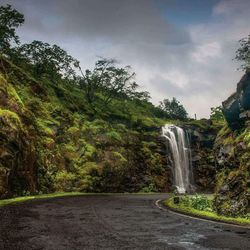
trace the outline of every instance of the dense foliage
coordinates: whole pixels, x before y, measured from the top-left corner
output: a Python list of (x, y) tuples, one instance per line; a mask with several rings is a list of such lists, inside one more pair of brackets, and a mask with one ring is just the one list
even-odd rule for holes
[(240, 45), (240, 47), (236, 52), (236, 57), (235, 57), (238, 61), (242, 62), (241, 69), (245, 70), (249, 70), (250, 68), (250, 35), (247, 36), (249, 37), (244, 38), (239, 41)]
[(14, 62), (19, 65), (21, 60), (23, 60), (23, 65), (25, 60), (29, 67), (32, 65), (32, 74), (36, 77), (40, 78), (42, 76), (46, 75), (51, 81), (55, 81), (60, 79), (60, 77), (68, 79), (72, 79), (75, 75), (75, 69), (79, 66), (79, 62), (71, 56), (67, 54), (67, 52), (56, 45), (51, 45), (47, 43), (44, 43), (40, 41), (34, 41), (29, 44), (24, 44), (19, 47), (15, 51), (18, 57)]
[(211, 110), (210, 119), (214, 121), (221, 122), (219, 121), (223, 121), (225, 120), (222, 109), (222, 106), (217, 106), (219, 107), (212, 107)]
[(184, 207), (189, 207), (193, 208), (197, 210), (204, 211), (213, 211), (213, 207), (212, 198), (206, 197), (208, 196), (200, 195), (197, 194), (193, 196), (188, 196), (186, 195), (182, 197), (177, 196), (177, 197), (174, 198), (174, 201), (177, 200), (177, 204), (182, 205), (186, 206)]
[(165, 99), (161, 102), (159, 107), (163, 110), (165, 115), (170, 118), (172, 119), (187, 120), (188, 116), (187, 112), (183, 106), (176, 98), (171, 99), (173, 100)]
[[(117, 192), (156, 191), (162, 191), (169, 187), (170, 178), (169, 169), (165, 167), (164, 158), (161, 154), (161, 145), (158, 141), (159, 127), (166, 122), (166, 115), (150, 102), (148, 92), (140, 92), (135, 80), (135, 75), (128, 66), (120, 68), (114, 59), (99, 59), (92, 71), (87, 70), (83, 73), (78, 61), (58, 46), (38, 41), (34, 42), (14, 47), (8, 44), (9, 50), (8, 54), (2, 52), (0, 58), (0, 156), (0, 196), (4, 197), (15, 194), (27, 194), (37, 192), (45, 193), (55, 191)], [(0, 8), (2, 12), (10, 11), (14, 16), (19, 13), (8, 6)]]

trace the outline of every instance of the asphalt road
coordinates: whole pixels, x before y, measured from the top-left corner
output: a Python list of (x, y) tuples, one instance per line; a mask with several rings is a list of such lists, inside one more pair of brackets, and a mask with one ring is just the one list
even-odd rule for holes
[(36, 249), (63, 250), (86, 249), (90, 250), (95, 249), (207, 249), (250, 249), (250, 230), (248, 229), (197, 220), (180, 216), (167, 211), (160, 210), (155, 204), (155, 200), (167, 198), (167, 195), (119, 195), (68, 197), (43, 200), (36, 200), (21, 204), (2, 208), (0, 210), (0, 250), (14, 250), (19, 249), (23, 250)]

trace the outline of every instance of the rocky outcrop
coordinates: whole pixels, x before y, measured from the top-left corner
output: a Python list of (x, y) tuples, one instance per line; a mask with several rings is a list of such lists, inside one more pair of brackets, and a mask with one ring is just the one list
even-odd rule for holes
[(225, 101), (223, 103), (223, 110), (227, 123), (222, 130), (218, 133), (214, 146), (217, 176), (216, 194), (214, 202), (215, 207), (218, 213), (223, 215), (236, 216), (246, 214), (250, 211), (250, 132), (250, 73), (248, 70), (237, 85), (237, 91)]
[(250, 127), (246, 123), (244, 131), (234, 131), (230, 128), (226, 126), (219, 133), (215, 142), (214, 148), (216, 163), (217, 178), (216, 193), (214, 204), (216, 209), (219, 214), (234, 216), (245, 214), (249, 212), (250, 198), (249, 188), (250, 186), (250, 144), (249, 146), (250, 138)]
[(240, 81), (237, 85), (237, 89), (235, 93), (233, 94), (226, 100), (222, 103), (223, 107), (223, 112), (228, 124), (232, 129), (236, 129), (241, 127), (244, 125), (244, 121), (250, 119), (250, 71), (247, 71)]
[(214, 156), (213, 147), (214, 142), (220, 126), (214, 125), (211, 120), (201, 119), (203, 120), (193, 122), (184, 125), (185, 129), (190, 135), (190, 139), (192, 155), (192, 163), (193, 169), (194, 183), (196, 187), (196, 191), (213, 191), (215, 187), (215, 178), (216, 172)]

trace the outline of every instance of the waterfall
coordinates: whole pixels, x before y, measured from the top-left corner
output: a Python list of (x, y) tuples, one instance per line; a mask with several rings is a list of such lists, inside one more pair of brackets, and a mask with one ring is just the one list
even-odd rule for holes
[(191, 152), (189, 140), (188, 136), (183, 129), (178, 126), (166, 124), (162, 129), (162, 135), (166, 140), (168, 145), (171, 152), (171, 157), (173, 170), (174, 184), (177, 189), (177, 193), (186, 193), (192, 191), (192, 178), (193, 180), (192, 173)]

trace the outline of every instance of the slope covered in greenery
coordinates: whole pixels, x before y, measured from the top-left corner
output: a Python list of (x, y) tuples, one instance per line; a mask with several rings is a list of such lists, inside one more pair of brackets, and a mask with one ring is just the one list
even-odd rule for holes
[(62, 82), (57, 85), (51, 84), (49, 80), (44, 78), (38, 82), (22, 70), (5, 59), (1, 58), (0, 100), (1, 130), (1, 196), (7, 195), (8, 192), (20, 194), (27, 192), (74, 191), (114, 192), (123, 191), (157, 190), (162, 191), (167, 187), (168, 171), (165, 167), (157, 139), (159, 132), (159, 127), (165, 122), (154, 115), (154, 107), (151, 103), (134, 100), (115, 100), (103, 114), (94, 114), (86, 102), (83, 92), (76, 86)]

